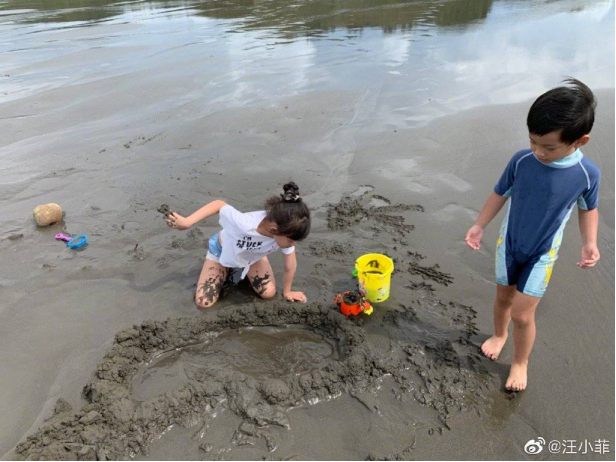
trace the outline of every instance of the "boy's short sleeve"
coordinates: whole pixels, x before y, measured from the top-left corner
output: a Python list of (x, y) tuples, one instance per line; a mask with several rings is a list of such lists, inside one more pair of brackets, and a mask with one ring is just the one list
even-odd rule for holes
[(499, 180), (494, 188), (494, 192), (499, 195), (505, 197), (510, 197), (511, 193), (511, 189), (513, 185), (515, 173), (515, 169), (517, 160), (517, 156), (514, 156), (509, 162)]
[(585, 190), (578, 198), (577, 203), (579, 209), (586, 211), (592, 210), (598, 207), (599, 199), (598, 190), (599, 192), (600, 177), (600, 173), (598, 168), (596, 172), (591, 172), (589, 176), (590, 187)]

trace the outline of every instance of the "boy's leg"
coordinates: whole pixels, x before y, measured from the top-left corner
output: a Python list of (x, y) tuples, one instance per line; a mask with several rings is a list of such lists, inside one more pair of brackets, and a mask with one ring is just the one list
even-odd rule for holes
[(493, 309), (494, 325), (494, 334), (482, 344), (481, 349), (482, 353), (490, 359), (497, 360), (500, 353), (507, 339), (508, 333), (508, 326), (511, 319), (511, 309), (513, 300), (516, 293), (516, 285), (508, 285), (508, 286), (497, 284), (497, 291)]
[(527, 371), (528, 361), (534, 342), (536, 333), (535, 318), (536, 308), (541, 298), (528, 295), (520, 292), (516, 292), (511, 309), (511, 317), (513, 324), (514, 355), (509, 376), (506, 382), (505, 388), (514, 391), (520, 391), (525, 389), (527, 384)]
[(203, 309), (211, 307), (219, 298), (223, 285), (228, 273), (228, 269), (217, 262), (206, 259), (199, 277), (195, 297), (195, 303), (199, 309)]
[(247, 274), (253, 290), (263, 299), (269, 299), (274, 297), (276, 293), (276, 289), (275, 280), (272, 268), (267, 257), (263, 257), (263, 258), (251, 266)]

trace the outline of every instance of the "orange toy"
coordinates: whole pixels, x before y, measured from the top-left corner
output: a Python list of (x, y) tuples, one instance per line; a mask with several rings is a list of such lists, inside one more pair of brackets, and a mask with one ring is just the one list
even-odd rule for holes
[(358, 291), (350, 292), (352, 291), (345, 291), (347, 292), (337, 294), (334, 298), (334, 302), (340, 309), (341, 313), (348, 317), (350, 315), (355, 316), (363, 312), (369, 315), (372, 313), (373, 309), (369, 302), (364, 296), (362, 292)]

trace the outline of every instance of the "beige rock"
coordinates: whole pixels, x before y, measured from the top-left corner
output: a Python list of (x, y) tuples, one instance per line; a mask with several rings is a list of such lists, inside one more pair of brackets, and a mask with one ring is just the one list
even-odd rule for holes
[(62, 218), (62, 211), (61, 207), (57, 204), (53, 203), (47, 203), (49, 204), (40, 205), (35, 208), (33, 212), (34, 217), (36, 221), (39, 226), (47, 226), (54, 223), (59, 222)]

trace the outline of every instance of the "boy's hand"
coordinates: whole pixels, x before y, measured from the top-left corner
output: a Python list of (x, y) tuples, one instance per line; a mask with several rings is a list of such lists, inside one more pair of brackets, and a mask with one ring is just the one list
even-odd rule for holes
[(303, 302), (307, 302), (307, 298), (303, 292), (297, 291), (289, 291), (285, 293), (283, 293), (284, 298), (288, 301), (294, 301), (292, 302), (298, 301)]
[(174, 212), (170, 212), (165, 218), (166, 223), (171, 227), (175, 229), (184, 230), (190, 228), (191, 226), (186, 218)]
[(471, 248), (475, 250), (479, 250), (481, 246), (480, 242), (484, 233), (484, 229), (478, 225), (473, 225), (468, 231), (465, 238), (466, 244)]
[(589, 268), (594, 267), (600, 258), (600, 254), (598, 249), (596, 245), (589, 244), (582, 246), (581, 256), (581, 260), (577, 264), (578, 267), (583, 268)]

